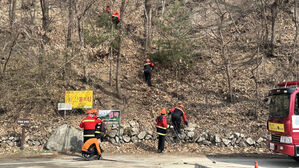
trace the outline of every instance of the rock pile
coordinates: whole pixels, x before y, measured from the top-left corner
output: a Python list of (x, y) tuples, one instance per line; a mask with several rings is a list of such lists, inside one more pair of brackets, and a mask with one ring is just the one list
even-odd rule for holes
[[(212, 133), (212, 131), (206, 130), (201, 130), (196, 124), (190, 123), (189, 126), (183, 129), (181, 134), (178, 135), (181, 142), (186, 143), (195, 143), (201, 145), (225, 147), (223, 146), (234, 147), (239, 147), (243, 148), (251, 146), (258, 148), (266, 148), (267, 136), (255, 138), (238, 132), (225, 134), (217, 133)], [(83, 136), (82, 131), (67, 125), (62, 125), (53, 133), (49, 139), (40, 139), (40, 137), (33, 134), (27, 135), (25, 139), (25, 143), (24, 147), (33, 146), (45, 146), (47, 149), (60, 151), (65, 149), (70, 150), (76, 151), (80, 150), (82, 144)], [(150, 128), (144, 128), (136, 121), (130, 121), (128, 124), (122, 125), (119, 132), (117, 126), (115, 125), (110, 126), (103, 140), (109, 141), (110, 143), (117, 144), (120, 139), (120, 143), (135, 143), (143, 141), (148, 141), (156, 140), (157, 136), (156, 131), (154, 127)], [(16, 133), (11, 134), (0, 138), (0, 147), (5, 148), (16, 146), (20, 146), (21, 135)], [(168, 140), (172, 140), (172, 136), (177, 134), (173, 129), (168, 129), (167, 137)], [(31, 130), (36, 128), (30, 128)], [(119, 138), (117, 137), (120, 134)]]

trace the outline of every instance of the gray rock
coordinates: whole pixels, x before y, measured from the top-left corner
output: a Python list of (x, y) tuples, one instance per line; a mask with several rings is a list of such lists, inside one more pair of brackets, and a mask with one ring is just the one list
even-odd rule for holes
[(141, 140), (143, 140), (146, 135), (146, 131), (143, 131), (138, 134), (138, 138)]
[(14, 145), (14, 143), (10, 140), (9, 139), (6, 143), (11, 147), (15, 146)]
[(109, 141), (110, 143), (115, 144), (116, 142), (115, 138), (110, 138)]
[(148, 140), (152, 138), (152, 136), (150, 135), (146, 135), (145, 138), (145, 140)]
[(117, 135), (115, 138), (115, 142), (118, 143), (120, 141)]
[(231, 140), (235, 138), (235, 136), (234, 135), (230, 135), (229, 138)]
[(153, 135), (153, 131), (149, 130), (148, 129), (147, 134), (152, 135)]
[(139, 127), (139, 124), (135, 121), (131, 121), (129, 122), (130, 126), (134, 128), (135, 127)]
[(205, 138), (203, 139), (208, 139), (209, 135), (205, 132), (202, 132), (201, 135), (201, 137)]
[(209, 146), (210, 144), (211, 146), (211, 142), (206, 140), (205, 139), (202, 143), (205, 145)]
[(133, 143), (137, 143), (138, 142), (138, 138), (135, 136), (134, 135), (131, 139)]
[(250, 137), (246, 139), (246, 143), (251, 146), (255, 144), (255, 140), (254, 142)]
[(240, 133), (236, 133), (238, 132), (234, 133), (234, 135), (237, 139), (238, 138), (240, 137)]
[(180, 135), (179, 133), (179, 137), (182, 141), (183, 140), (186, 138), (186, 135), (183, 131)]
[(225, 146), (230, 146), (228, 145), (232, 142), (230, 140), (223, 138), (222, 141), (223, 142)]
[(259, 144), (264, 141), (264, 138), (260, 137), (256, 142)]
[(196, 141), (198, 143), (200, 143), (204, 141), (205, 140), (207, 140), (203, 137), (199, 137)]
[(124, 133), (124, 129), (122, 128), (120, 128), (120, 135), (121, 137)]
[(35, 146), (39, 146), (40, 144), (40, 142), (38, 141), (33, 141), (33, 145)]
[(14, 141), (15, 139), (15, 137), (9, 137), (10, 142), (11, 141)]
[(239, 146), (245, 148), (243, 147), (247, 147), (246, 143), (242, 141), (243, 142), (240, 142)]
[(216, 143), (220, 143), (221, 141), (220, 135), (219, 134), (215, 134), (214, 139), (215, 144)]
[(131, 129), (131, 136), (137, 135), (139, 131), (140, 130), (136, 127), (135, 127)]
[(244, 134), (240, 134), (240, 137), (243, 138), (246, 136)]
[(123, 136), (124, 143), (125, 142), (127, 143), (130, 142), (131, 138), (127, 135)]
[(108, 132), (108, 136), (112, 138), (113, 138), (118, 134), (118, 130), (111, 130)]
[(68, 151), (77, 152), (81, 152), (81, 148), (83, 144), (83, 132), (65, 124), (56, 129), (56, 131), (51, 136), (48, 141), (45, 147), (49, 150), (62, 151)]
[(194, 132), (188, 132), (187, 135), (189, 138), (193, 138), (195, 134)]

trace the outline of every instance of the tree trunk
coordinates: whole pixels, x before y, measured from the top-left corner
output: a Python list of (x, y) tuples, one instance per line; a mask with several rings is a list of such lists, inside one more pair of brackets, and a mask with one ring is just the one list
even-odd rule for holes
[[(73, 10), (72, 6), (74, 5), (74, 0), (68, 0), (68, 5), (69, 19), (67, 32), (66, 41), (66, 47), (67, 49), (65, 55), (65, 67), (64, 78), (68, 77), (70, 74), (71, 64), (69, 60), (71, 58), (69, 58), (70, 56), (68, 52), (70, 52), (70, 50), (72, 47), (72, 35), (73, 19)], [(73, 53), (74, 52), (71, 52), (71, 56)]]
[(147, 55), (148, 50), (151, 46), (151, 42), (150, 44), (151, 38), (151, 29), (152, 21), (151, 23), (152, 11), (152, 7), (151, 0), (145, 0), (145, 17), (146, 15), (145, 20), (145, 40), (144, 55)]
[(10, 5), (9, 8), (9, 19), (10, 27), (11, 31), (13, 31), (13, 27), (15, 20), (15, 12), (16, 4), (16, 0), (9, 0)]
[(112, 69), (113, 64), (112, 66), (113, 60), (113, 51), (112, 40), (112, 36), (114, 33), (114, 27), (113, 29), (114, 25), (112, 24), (111, 23), (111, 27), (110, 40), (110, 49), (109, 53), (110, 51), (109, 56), (110, 65), (109, 74), (109, 83), (111, 87), (112, 85), (112, 73), (113, 67)]
[(298, 3), (297, 1), (299, 0), (293, 0), (295, 1), (294, 6), (294, 10), (293, 21), (295, 25), (295, 33), (293, 41), (292, 55), (289, 57), (289, 61), (291, 65), (292, 64), (294, 59), (292, 58), (295, 57), (296, 57), (297, 41), (299, 31), (298, 28), (299, 24), (298, 26), (297, 11), (297, 7)]
[(40, 2), (42, 13), (42, 26), (44, 31), (43, 38), (43, 42), (44, 44), (48, 43), (49, 39), (47, 36), (47, 32), (49, 31), (50, 20), (49, 19), (49, 1), (47, 0), (40, 0)]
[(3, 73), (5, 73), (7, 65), (11, 57), (11, 56), (13, 49), (13, 48), (15, 45), (19, 36), (19, 32), (14, 39), (13, 38), (12, 45), (11, 44), (10, 48), (7, 59), (6, 60), (3, 67)]
[(276, 20), (278, 12), (278, 0), (274, 0), (276, 1), (271, 5), (271, 10), (272, 18), (271, 23), (272, 21), (271, 30), (271, 34), (270, 53), (269, 53), (272, 57), (274, 54), (274, 47), (275, 43), (274, 45), (275, 39), (275, 30)]
[(120, 85), (119, 78), (119, 72), (121, 68), (120, 65), (121, 50), (122, 40), (122, 35), (123, 27), (122, 22), (125, 10), (126, 4), (126, 0), (122, 0), (121, 2), (120, 13), (120, 17), (121, 19), (119, 23), (120, 24), (119, 27), (118, 46), (117, 52), (116, 67), (116, 87), (117, 95), (120, 96), (120, 92), (119, 83)]
[(264, 0), (260, 0), (261, 2), (261, 12), (262, 16), (261, 21), (262, 25), (263, 37), (263, 45), (267, 46), (269, 45), (269, 41), (268, 37), (269, 35), (268, 22), (266, 14), (267, 5), (265, 1), (264, 3)]

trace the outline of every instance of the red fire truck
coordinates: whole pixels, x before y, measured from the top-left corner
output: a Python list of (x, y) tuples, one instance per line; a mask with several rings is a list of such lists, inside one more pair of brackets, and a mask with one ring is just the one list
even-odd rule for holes
[(270, 137), (269, 146), (270, 150), (288, 155), (292, 157), (299, 162), (299, 81), (292, 81), (290, 82), (285, 82), (278, 84), (279, 88), (271, 90), (269, 94), (269, 118), (267, 124), (267, 130), (271, 133)]

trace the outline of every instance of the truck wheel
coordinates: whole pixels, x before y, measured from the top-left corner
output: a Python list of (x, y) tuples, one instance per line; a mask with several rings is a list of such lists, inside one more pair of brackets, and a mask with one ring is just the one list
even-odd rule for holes
[(298, 162), (299, 162), (299, 157), (293, 157), (294, 160)]

